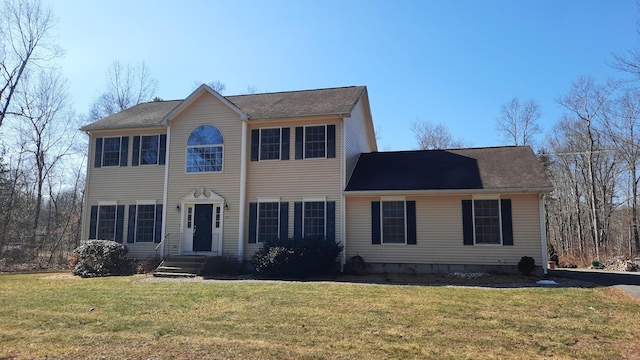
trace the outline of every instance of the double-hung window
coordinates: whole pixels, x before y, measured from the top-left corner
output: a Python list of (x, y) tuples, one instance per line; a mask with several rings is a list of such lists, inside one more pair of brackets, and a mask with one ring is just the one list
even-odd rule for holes
[(277, 239), (280, 235), (279, 220), (280, 216), (279, 212), (280, 206), (280, 202), (262, 202), (258, 204), (258, 242)]
[(142, 165), (154, 165), (158, 164), (159, 154), (159, 135), (149, 135), (151, 136), (142, 135), (140, 142), (140, 156), (139, 163)]
[(471, 200), (462, 200), (463, 220), (463, 235), (464, 245), (513, 245), (514, 241), (512, 219), (512, 203), (511, 199), (493, 199), (485, 197), (482, 197)]
[(323, 158), (336, 158), (336, 125), (331, 124), (329, 125), (313, 125), (301, 127), (296, 127), (295, 132), (295, 139), (296, 143), (295, 150), (295, 158), (298, 159)]
[(260, 129), (260, 160), (276, 160), (280, 159), (281, 135), (280, 136), (281, 128), (273, 128), (271, 129)]
[(107, 137), (103, 139), (103, 155), (102, 166), (120, 166), (121, 142), (121, 137)]
[(304, 202), (304, 207), (303, 214), (304, 218), (303, 223), (303, 231), (304, 237), (312, 237), (325, 238), (325, 202), (315, 201), (311, 202)]
[(136, 227), (135, 232), (135, 242), (154, 242), (155, 229), (156, 211), (156, 205), (137, 205)]
[(106, 240), (116, 240), (116, 213), (117, 209), (116, 205), (101, 205), (98, 207), (97, 230), (97, 239)]
[(209, 125), (204, 125), (194, 129), (187, 141), (186, 168), (186, 172), (190, 173), (205, 172), (222, 172), (223, 168), (223, 138), (221, 133), (216, 127)]
[(402, 199), (383, 199), (371, 202), (372, 244), (416, 244), (417, 240), (416, 229), (417, 229), (416, 218), (416, 202)]

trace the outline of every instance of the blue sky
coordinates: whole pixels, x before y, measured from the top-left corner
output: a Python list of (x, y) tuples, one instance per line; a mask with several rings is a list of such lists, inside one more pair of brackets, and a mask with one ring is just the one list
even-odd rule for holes
[(66, 56), (58, 61), (62, 71), (69, 80), (76, 112), (86, 113), (91, 103), (104, 88), (106, 69), (113, 60), (133, 64), (144, 61), (159, 84), (157, 95), (166, 100), (184, 98), (192, 91), (194, 81), (206, 82), (218, 80), (226, 84), (225, 96), (242, 93), (251, 85), (264, 92), (361, 85), (368, 87), (374, 123), (380, 132), (379, 147), (382, 151), (413, 149), (417, 146), (409, 125), (416, 119), (446, 124), (456, 138), (462, 138), (474, 146), (492, 146), (501, 144), (494, 125), (501, 106), (514, 97), (539, 101), (543, 114), (540, 122), (547, 133), (563, 113), (554, 100), (568, 91), (572, 81), (581, 75), (591, 75), (598, 80), (621, 75), (608, 66), (612, 54), (640, 47), (640, 14), (634, 0), (537, 0), (533, 1), (497, 0), (408, 1), (346, 0), (161, 1), (101, 1), (66, 0), (50, 2), (58, 19), (57, 36)]

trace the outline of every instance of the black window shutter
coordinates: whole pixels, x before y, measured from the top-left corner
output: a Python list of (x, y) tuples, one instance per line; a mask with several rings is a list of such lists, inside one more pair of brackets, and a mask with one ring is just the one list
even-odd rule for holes
[(289, 160), (290, 154), (290, 128), (282, 128), (281, 135), (281, 160)]
[(123, 243), (123, 236), (124, 216), (125, 206), (123, 205), (119, 205), (117, 206), (116, 215), (116, 236), (115, 241), (119, 243)]
[(103, 138), (97, 138), (96, 141), (95, 156), (95, 160), (94, 167), (98, 168), (101, 167), (102, 159), (102, 152)]
[(156, 217), (155, 222), (154, 242), (156, 243), (160, 243), (162, 235), (162, 225), (163, 205), (161, 204), (156, 204), (156, 208), (155, 217)]
[(327, 128), (327, 158), (335, 158), (336, 156), (336, 125), (328, 125)]
[(328, 201), (326, 204), (327, 211), (326, 216), (326, 239), (328, 240), (335, 241), (335, 236), (336, 228), (335, 223), (335, 219), (336, 201)]
[(128, 224), (127, 239), (127, 243), (134, 243), (136, 218), (136, 205), (129, 205), (129, 213)]
[(134, 136), (133, 139), (132, 160), (132, 166), (138, 166), (139, 164), (139, 159), (140, 143), (141, 137), (139, 136)]
[(372, 201), (371, 204), (371, 218), (372, 240), (372, 244), (381, 244), (381, 235), (380, 220), (381, 222), (380, 215), (380, 208), (381, 204), (380, 201)]
[(166, 163), (166, 157), (167, 139), (167, 135), (165, 134), (161, 134), (159, 140), (159, 158), (158, 156), (159, 165), (162, 165)]
[(303, 228), (302, 219), (303, 203), (301, 202), (295, 202), (294, 205), (294, 238), (298, 239), (302, 238), (302, 232)]
[(258, 204), (251, 201), (249, 209), (249, 216), (248, 243), (257, 243), (257, 224), (258, 208)]
[(128, 145), (129, 137), (127, 136), (121, 138), (120, 160), (120, 166), (127, 166), (128, 150)]
[(514, 245), (512, 222), (512, 208), (511, 199), (501, 199), (502, 229), (503, 245)]
[(288, 237), (288, 202), (281, 202), (280, 205), (280, 221), (279, 238), (282, 239), (287, 239)]
[(259, 131), (258, 129), (254, 129), (252, 130), (251, 131), (251, 161), (258, 161), (259, 155)]
[(473, 236), (473, 210), (472, 208), (473, 204), (472, 200), (462, 200), (462, 209), (463, 231), (463, 245), (474, 245)]
[(97, 220), (98, 216), (98, 205), (95, 205), (91, 206), (90, 216), (89, 239), (96, 239)]
[(407, 240), (407, 244), (417, 244), (416, 220), (416, 201), (406, 201), (406, 212), (407, 234), (406, 232)]
[(303, 159), (304, 143), (304, 128), (302, 127), (296, 127), (295, 130), (295, 159)]

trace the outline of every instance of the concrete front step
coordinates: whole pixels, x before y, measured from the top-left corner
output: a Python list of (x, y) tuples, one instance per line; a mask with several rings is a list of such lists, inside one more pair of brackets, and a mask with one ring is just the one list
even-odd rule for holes
[(199, 275), (200, 271), (207, 260), (207, 256), (173, 256), (165, 259), (154, 272), (153, 276), (160, 277), (194, 277)]

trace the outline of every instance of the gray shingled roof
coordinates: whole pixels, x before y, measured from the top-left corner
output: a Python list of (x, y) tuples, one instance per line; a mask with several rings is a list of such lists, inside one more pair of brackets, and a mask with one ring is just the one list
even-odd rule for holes
[(440, 150), (364, 153), (360, 155), (352, 176), (345, 191), (440, 190), (493, 190), (497, 191), (509, 189), (513, 190), (548, 191), (552, 190), (552, 185), (542, 166), (530, 147), (498, 147)]
[[(250, 119), (268, 119), (330, 115), (349, 114), (366, 87), (362, 86), (284, 92), (244, 95), (226, 96), (228, 100), (248, 115)], [(179, 105), (183, 100), (152, 102), (139, 104), (130, 108), (82, 127), (81, 130), (87, 131), (126, 128), (159, 126), (163, 118)]]

